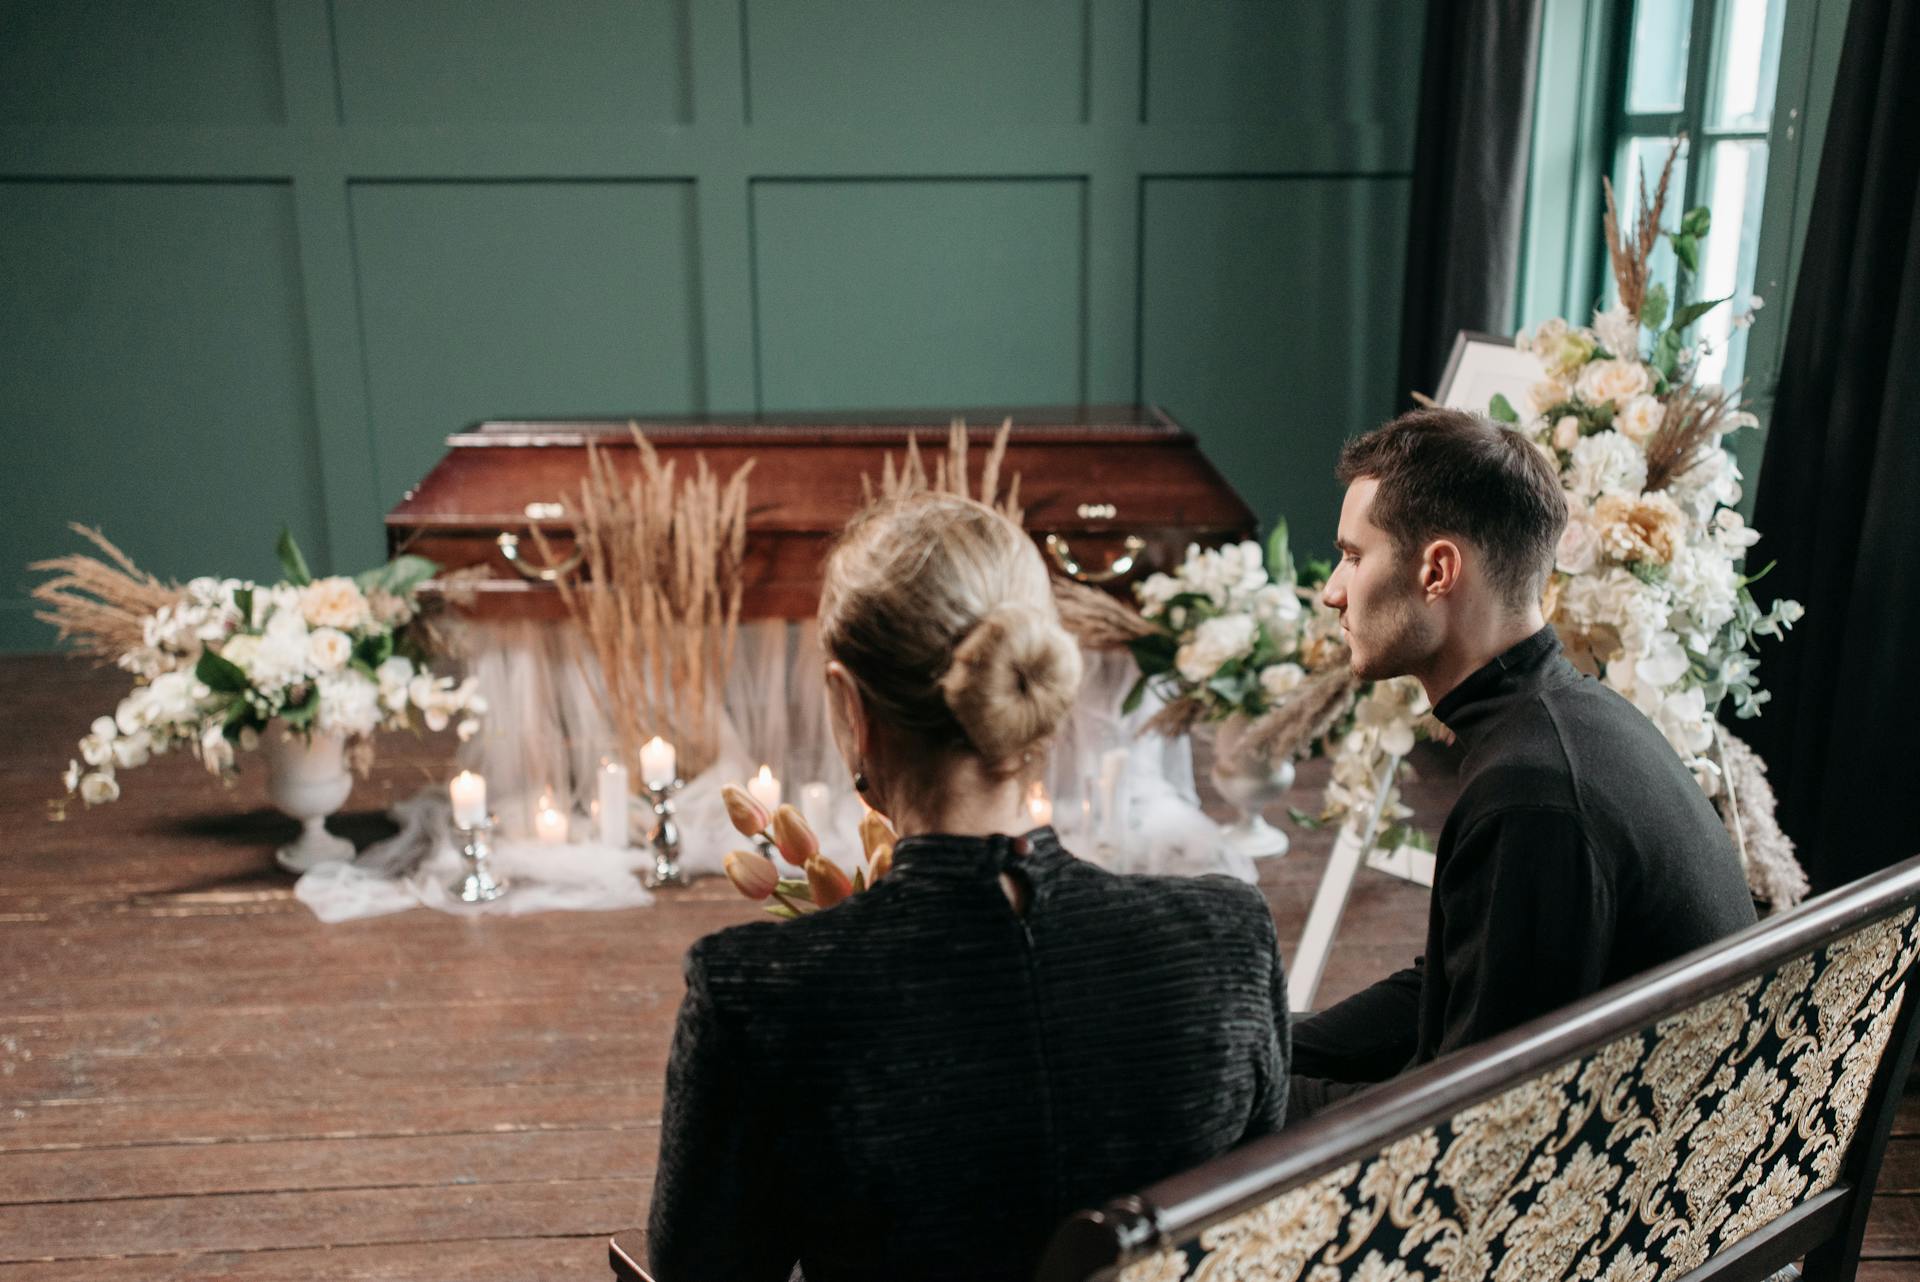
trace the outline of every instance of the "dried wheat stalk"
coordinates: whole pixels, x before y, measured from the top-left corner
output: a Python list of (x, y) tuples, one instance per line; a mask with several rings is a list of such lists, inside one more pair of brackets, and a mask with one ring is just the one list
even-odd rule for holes
[(999, 481), (1013, 421), (1009, 418), (1002, 423), (984, 461), (978, 493), (970, 493), (969, 440), (964, 420), (956, 419), (950, 424), (946, 456), (937, 459), (930, 479), (915, 436), (911, 432), (904, 462), (896, 471), (891, 452), (883, 456), (883, 470), (877, 493), (870, 476), (862, 474), (862, 490), (866, 503), (897, 498), (924, 491), (953, 493), (996, 508), (1017, 524), (1024, 524), (1024, 512), (1019, 503), (1020, 475), (1015, 473), (1004, 495), (999, 493)]
[[(557, 584), (568, 611), (581, 628), (599, 665), (608, 701), (607, 711), (629, 768), (638, 778), (640, 746), (656, 734), (675, 744), (684, 776), (693, 777), (710, 765), (718, 754), (718, 714), (723, 683), (732, 661), (743, 589), (748, 462), (722, 484), (702, 457), (696, 457), (694, 475), (682, 483), (635, 426), (632, 431), (639, 463), (630, 476), (590, 443), (587, 474), (582, 480), (575, 532), (584, 583), (565, 577)], [(553, 554), (537, 527), (533, 535), (549, 560)]]
[(1739, 389), (1725, 391), (1688, 385), (1675, 389), (1665, 406), (1661, 424), (1646, 443), (1647, 478), (1645, 492), (1663, 490), (1702, 462), (1708, 449), (1714, 448), (1732, 415), (1737, 411)]
[(35, 613), (36, 618), (57, 628), (60, 641), (73, 640), (78, 651), (108, 663), (145, 643), (144, 620), (162, 608), (176, 604), (186, 595), (178, 584), (164, 583), (141, 570), (98, 530), (75, 523), (69, 527), (101, 550), (108, 561), (79, 553), (33, 563), (27, 568), (56, 576), (34, 587), (31, 597), (49, 608)]
[(1062, 623), (1085, 651), (1123, 649), (1131, 640), (1158, 632), (1158, 627), (1124, 602), (1110, 594), (1057, 574), (1052, 578), (1053, 596)]
[(1174, 738), (1188, 734), (1201, 721), (1206, 708), (1199, 699), (1189, 696), (1182, 696), (1164, 704), (1142, 727), (1140, 734), (1153, 734), (1168, 738)]
[(1633, 317), (1639, 317), (1645, 300), (1649, 271), (1649, 258), (1660, 236), (1659, 220), (1664, 207), (1674, 164), (1685, 139), (1683, 135), (1674, 141), (1665, 160), (1652, 200), (1648, 200), (1644, 169), (1640, 176), (1637, 216), (1631, 241), (1622, 235), (1614, 193), (1608, 176), (1602, 178), (1605, 201), (1604, 232), (1620, 302)]

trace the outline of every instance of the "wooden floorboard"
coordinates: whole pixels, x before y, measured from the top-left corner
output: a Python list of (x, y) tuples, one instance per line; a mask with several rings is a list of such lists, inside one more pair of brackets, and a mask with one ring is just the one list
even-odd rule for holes
[[(0, 657), (0, 895), (0, 1282), (62, 1282), (130, 1275), (156, 1282), (322, 1278), (388, 1282), (603, 1277), (607, 1234), (643, 1223), (657, 1143), (661, 1077), (688, 944), (706, 932), (758, 916), (724, 884), (708, 880), (639, 911), (474, 919), (422, 911), (325, 926), (296, 901), (269, 853), (293, 828), (266, 804), (258, 759), (226, 790), (181, 756), (124, 774), (122, 801), (50, 823), (45, 811), (74, 742), (124, 689), (121, 675), (57, 657)], [(1324, 1005), (1407, 963), (1424, 941), (1425, 890), (1364, 871), (1346, 913), (1320, 995)], [(1868, 1239), (1864, 1280), (1886, 1282), (1920, 1270), (1920, 1096), (1903, 1107)], [(338, 826), (365, 842), (385, 833), (383, 808), (447, 771), (451, 741), (390, 735), (373, 776), (358, 783)], [(1297, 939), (1331, 843), (1331, 833), (1295, 830), (1295, 853), (1260, 870), (1285, 950)], [(1429, 823), (1445, 809), (1445, 768), (1408, 790)], [(1311, 807), (1325, 768), (1309, 763), (1293, 800)]]

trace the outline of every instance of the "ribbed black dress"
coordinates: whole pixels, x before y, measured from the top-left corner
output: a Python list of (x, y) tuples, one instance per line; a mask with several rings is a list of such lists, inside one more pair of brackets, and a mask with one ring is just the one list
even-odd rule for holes
[[(809, 1282), (1029, 1279), (1052, 1230), (1070, 1213), (1182, 1170), (1282, 1124), (1289, 1073), (1286, 990), (1267, 905), (1257, 891), (1226, 878), (1119, 877), (1071, 857), (1045, 827), (1020, 838), (909, 837), (898, 844), (892, 875), (844, 904), (795, 922), (739, 925), (699, 940), (686, 957), (687, 986), (670, 1061), (648, 1250), (659, 1282), (784, 1282), (798, 1260)], [(1003, 868), (1024, 879), (1032, 892), (1023, 918), (998, 883)]]

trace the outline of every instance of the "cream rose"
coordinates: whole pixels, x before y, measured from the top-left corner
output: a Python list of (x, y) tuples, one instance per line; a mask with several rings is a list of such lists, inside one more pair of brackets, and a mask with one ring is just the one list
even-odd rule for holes
[(1593, 520), (1599, 531), (1600, 544), (1609, 555), (1622, 562), (1638, 562), (1665, 565), (1670, 563), (1685, 539), (1687, 519), (1670, 497), (1662, 493), (1653, 493), (1630, 499), (1620, 495), (1604, 495), (1595, 502)]
[(1260, 670), (1259, 681), (1263, 692), (1269, 700), (1278, 700), (1299, 687), (1305, 679), (1305, 671), (1300, 665), (1290, 662), (1270, 665)]
[(1570, 575), (1582, 575), (1592, 569), (1598, 558), (1600, 550), (1599, 534), (1592, 522), (1582, 518), (1569, 519), (1560, 539), (1556, 553), (1556, 569)]
[(1528, 391), (1528, 406), (1533, 416), (1541, 416), (1551, 409), (1566, 402), (1571, 396), (1572, 390), (1566, 383), (1555, 380), (1548, 380), (1534, 384)]
[(309, 658), (314, 670), (320, 673), (336, 672), (347, 664), (352, 654), (352, 641), (345, 633), (335, 628), (322, 626), (313, 631), (309, 638)]
[(1644, 445), (1659, 428), (1664, 419), (1665, 407), (1657, 398), (1649, 394), (1643, 394), (1632, 398), (1619, 408), (1614, 421), (1615, 428), (1636, 443)]
[(317, 580), (300, 590), (300, 610), (311, 628), (330, 627), (349, 631), (363, 626), (372, 618), (369, 604), (357, 585), (351, 579), (336, 576)]
[(1556, 421), (1553, 431), (1553, 444), (1556, 449), (1570, 452), (1580, 439), (1580, 423), (1575, 415), (1563, 415)]
[(1176, 653), (1176, 667), (1183, 678), (1195, 685), (1202, 684), (1213, 676), (1222, 665), (1250, 653), (1257, 638), (1257, 623), (1250, 615), (1229, 615), (1207, 620), (1196, 629), (1191, 640)]
[(1649, 391), (1651, 384), (1646, 368), (1635, 359), (1595, 360), (1580, 372), (1575, 389), (1583, 400), (1595, 406), (1610, 403), (1621, 405)]

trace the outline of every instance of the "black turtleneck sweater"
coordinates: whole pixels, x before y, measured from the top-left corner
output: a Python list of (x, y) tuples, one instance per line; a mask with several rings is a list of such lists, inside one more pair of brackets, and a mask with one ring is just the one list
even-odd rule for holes
[(1567, 663), (1549, 626), (1481, 667), (1442, 699), (1434, 711), (1462, 746), (1461, 792), (1439, 835), (1425, 955), (1408, 968), (1295, 1026), (1295, 1072), (1347, 1084), (1374, 1082), (1485, 1039), (1750, 925), (1756, 917), (1736, 850), (1712, 806), (1657, 728), (1628, 701)]
[[(1050, 1234), (1068, 1215), (1188, 1168), (1282, 1124), (1289, 1084), (1286, 991), (1268, 907), (1258, 891), (1226, 878), (1118, 877), (1070, 856), (1046, 827), (1021, 838), (910, 837), (898, 843), (891, 875), (840, 905), (793, 922), (735, 926), (697, 941), (686, 958), (686, 988), (668, 1068), (660, 1157), (650, 1217), (649, 1253), (660, 1282), (784, 1282), (798, 1260), (809, 1282), (1030, 1279)], [(1027, 911), (1017, 914), (1000, 885), (1003, 870), (1026, 882)]]

